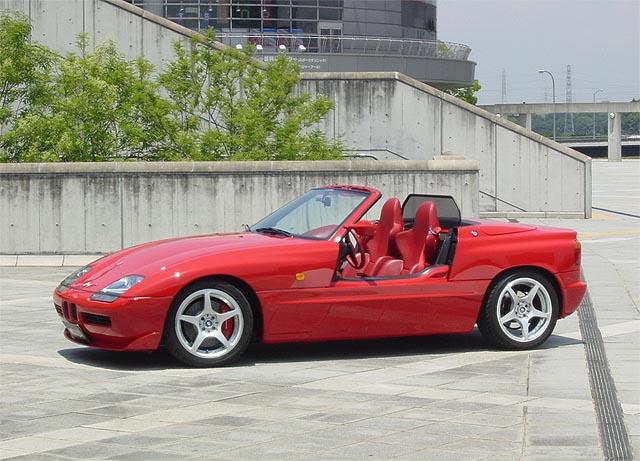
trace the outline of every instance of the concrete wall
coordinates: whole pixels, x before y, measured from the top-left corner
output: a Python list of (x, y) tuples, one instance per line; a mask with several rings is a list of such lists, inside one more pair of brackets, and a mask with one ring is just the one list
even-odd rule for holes
[(369, 185), (379, 188), (386, 197), (396, 196), (403, 200), (408, 193), (435, 191), (454, 195), (465, 216), (478, 216), (478, 162), (468, 160), (392, 161), (354, 160), (326, 162), (231, 162), (12, 164), (0, 164), (0, 254), (62, 253), (67, 254), (101, 253), (147, 241), (174, 236), (240, 230), (243, 223), (252, 224), (268, 213), (312, 187), (336, 183)]
[(130, 58), (143, 55), (159, 69), (174, 59), (173, 44), (177, 39), (186, 44), (194, 32), (184, 27), (120, 0), (0, 0), (0, 10), (9, 10), (20, 11), (30, 18), (33, 28), (32, 36), (34, 40), (44, 44), (61, 54), (77, 50), (75, 44), (78, 34), (83, 33), (87, 34), (90, 47), (107, 40), (114, 40), (120, 49)]
[(448, 151), (480, 161), (480, 212), (486, 216), (509, 215), (591, 217), (591, 161), (589, 157), (401, 74), (395, 73), (306, 73), (299, 90), (315, 94), (324, 94), (335, 101), (336, 107), (319, 127), (330, 137), (342, 137), (349, 151), (366, 153), (379, 158), (429, 159)]
[[(342, 72), (346, 71), (361, 72), (400, 72), (420, 81), (426, 82), (440, 88), (453, 88), (472, 85), (474, 79), (476, 63), (468, 60), (458, 60), (419, 56), (404, 56), (389, 54), (384, 55), (372, 54), (353, 54), (307, 53), (295, 54), (291, 53), (290, 58), (298, 62), (302, 71), (307, 72)], [(262, 53), (256, 56), (259, 60), (265, 61), (274, 60), (275, 53)]]

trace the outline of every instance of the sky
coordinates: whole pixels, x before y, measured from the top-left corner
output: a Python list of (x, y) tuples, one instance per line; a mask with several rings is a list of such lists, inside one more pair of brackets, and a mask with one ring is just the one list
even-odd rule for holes
[(640, 98), (640, 0), (438, 0), (438, 39), (465, 44), (473, 48), (469, 59), (477, 62), (476, 75), (483, 89), (478, 93), (479, 104), (502, 103), (502, 70), (506, 71), (506, 103), (539, 102), (552, 101), (551, 78), (546, 74), (539, 74), (537, 69), (547, 69), (555, 76), (556, 102), (565, 102), (567, 64), (571, 65), (572, 83), (572, 101), (577, 102), (592, 102), (594, 91), (602, 89), (596, 96), (598, 101), (627, 101)]

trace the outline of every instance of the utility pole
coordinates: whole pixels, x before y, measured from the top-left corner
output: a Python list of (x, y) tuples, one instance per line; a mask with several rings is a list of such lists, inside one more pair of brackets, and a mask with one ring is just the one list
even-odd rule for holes
[[(572, 103), (572, 84), (571, 69), (571, 65), (567, 65), (566, 76), (566, 92), (565, 101), (568, 105)], [(565, 124), (564, 131), (565, 135), (568, 133), (574, 134), (574, 124), (573, 113), (566, 112), (565, 115)]]
[(550, 71), (543, 69), (541, 69), (537, 71), (541, 74), (545, 74), (544, 73), (548, 74), (551, 78), (552, 82), (552, 91), (553, 113), (553, 139), (555, 142), (556, 138), (556, 109), (555, 102), (556, 104), (555, 91), (555, 80), (553, 75)]
[[(593, 139), (597, 138), (596, 137), (596, 114), (594, 111), (593, 116)], [(597, 89), (593, 94), (593, 102), (595, 105), (596, 101), (596, 96), (598, 93), (604, 91), (601, 89)]]
[(502, 72), (502, 96), (501, 101), (503, 105), (506, 101), (507, 97), (507, 86), (506, 75), (506, 71), (503, 67)]

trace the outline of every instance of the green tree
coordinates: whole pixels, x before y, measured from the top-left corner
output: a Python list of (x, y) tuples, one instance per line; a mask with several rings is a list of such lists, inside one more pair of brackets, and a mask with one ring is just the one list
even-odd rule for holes
[(85, 36), (78, 36), (77, 51), (61, 57), (29, 40), (31, 28), (26, 16), (4, 14), (0, 19), (0, 161), (94, 161), (117, 160), (251, 160), (332, 159), (342, 157), (340, 141), (327, 141), (317, 125), (333, 105), (326, 97), (312, 97), (294, 89), (300, 79), (298, 65), (282, 55), (263, 66), (252, 60), (252, 50), (243, 52), (233, 49), (216, 50), (214, 32), (195, 36), (188, 47), (175, 43), (176, 58), (158, 78), (150, 63), (141, 57), (130, 61), (109, 41), (89, 50)]
[(179, 127), (179, 134), (176, 138), (176, 148), (182, 156), (202, 160), (267, 160), (330, 159), (341, 158), (341, 146), (339, 142), (326, 140), (317, 125), (332, 107), (332, 102), (322, 95), (314, 98), (307, 94), (296, 92), (295, 87), (300, 80), (298, 64), (281, 55), (260, 67), (252, 58), (253, 50), (248, 47), (242, 51), (230, 48), (216, 49), (214, 32), (210, 30), (203, 35), (194, 35), (188, 48), (176, 41), (174, 48), (177, 57), (160, 76), (160, 81), (176, 106), (175, 121)]
[(477, 104), (477, 98), (476, 93), (481, 90), (481, 86), (478, 80), (474, 80), (472, 84), (467, 87), (448, 90), (445, 90), (445, 92), (462, 100), (474, 105)]
[(18, 13), (0, 12), (0, 127), (10, 124), (33, 104), (37, 103), (46, 98), (51, 69), (55, 61), (55, 55), (47, 49), (30, 41), (31, 26), (26, 16)]
[(453, 53), (447, 44), (447, 43), (440, 40), (437, 40), (436, 47), (438, 56), (448, 58), (453, 57)]
[(168, 118), (174, 106), (159, 95), (158, 86), (152, 79), (152, 65), (142, 58), (129, 61), (117, 49), (113, 42), (107, 42), (97, 46), (92, 52), (88, 52), (86, 37), (80, 36), (78, 40), (78, 52), (69, 54), (60, 60), (48, 88), (48, 98), (36, 102), (14, 121), (13, 127), (3, 136), (6, 160), (19, 161), (100, 161), (118, 159), (172, 159), (177, 158), (172, 148), (176, 125)]
[[(557, 127), (557, 137), (592, 137), (594, 130), (594, 120), (595, 122), (595, 135), (600, 138), (608, 136), (608, 113), (573, 113), (573, 122), (574, 128), (573, 133), (564, 131), (565, 123), (565, 113), (556, 113)], [(634, 135), (640, 134), (640, 114), (636, 112), (630, 113), (623, 113), (621, 117), (621, 132), (623, 136)], [(547, 137), (551, 137), (553, 132), (553, 128), (552, 124), (553, 118), (552, 114), (533, 114), (532, 123), (532, 130)]]

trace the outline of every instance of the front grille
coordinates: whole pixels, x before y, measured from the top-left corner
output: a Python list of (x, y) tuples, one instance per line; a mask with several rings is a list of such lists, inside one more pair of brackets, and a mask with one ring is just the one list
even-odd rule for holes
[(99, 315), (86, 312), (82, 312), (82, 318), (84, 323), (88, 323), (100, 325), (105, 326), (111, 326), (111, 319), (107, 316)]
[(77, 309), (75, 304), (70, 303), (69, 306), (69, 320), (70, 320), (77, 323), (78, 322)]
[(61, 306), (54, 304), (57, 312), (65, 319), (73, 323), (78, 323), (78, 319), (77, 308), (75, 304), (63, 301)]

